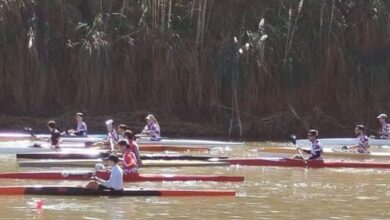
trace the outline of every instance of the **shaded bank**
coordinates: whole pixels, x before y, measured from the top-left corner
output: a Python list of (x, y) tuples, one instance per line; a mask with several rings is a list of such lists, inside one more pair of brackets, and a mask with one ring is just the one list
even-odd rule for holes
[[(111, 112), (134, 112), (142, 109), (159, 114), (161, 121), (166, 117), (203, 125), (193, 132), (202, 135), (203, 130), (215, 129), (217, 133), (223, 134), (230, 129), (233, 135), (242, 135), (246, 137), (273, 137), (298, 129), (301, 133), (310, 126), (331, 133), (338, 130), (337, 123), (349, 126), (359, 122), (374, 127), (377, 113), (390, 111), (389, 40), (389, 1), (283, 0), (278, 1), (226, 0), (158, 0), (154, 1), (120, 0), (40, 0), (8, 1), (2, 0), (0, 10), (0, 111), (7, 114), (37, 116), (47, 115), (54, 116), (81, 109), (101, 115)], [(315, 111), (334, 119), (336, 124), (307, 119)]]
[[(179, 116), (169, 115), (162, 113), (157, 114), (162, 117), (158, 119), (162, 129), (162, 133), (165, 137), (188, 138), (204, 138), (219, 139), (242, 140), (276, 140), (287, 141), (290, 134), (295, 134), (305, 138), (307, 127), (316, 126), (322, 136), (328, 136), (353, 137), (353, 125), (343, 125), (331, 116), (325, 114), (318, 109), (314, 109), (313, 111), (305, 115), (298, 116), (296, 112), (290, 111), (278, 112), (259, 118), (254, 118), (254, 116), (248, 115), (243, 119), (243, 132), (245, 135), (241, 138), (235, 133), (229, 138), (229, 124), (213, 121), (204, 121), (194, 118), (190, 120)], [(52, 117), (25, 117), (4, 115), (0, 115), (0, 130), (5, 131), (23, 131), (23, 127), (31, 127), (36, 133), (47, 133), (46, 121), (55, 119), (61, 132), (75, 127), (74, 112)], [(91, 114), (86, 117), (86, 121), (88, 125), (89, 133), (106, 133), (105, 121), (109, 119), (114, 119), (114, 124), (118, 125), (122, 123), (127, 124), (133, 132), (138, 133), (142, 130), (145, 123), (145, 111), (137, 112), (122, 112), (114, 114), (99, 115)], [(250, 116), (251, 120), (246, 119)]]

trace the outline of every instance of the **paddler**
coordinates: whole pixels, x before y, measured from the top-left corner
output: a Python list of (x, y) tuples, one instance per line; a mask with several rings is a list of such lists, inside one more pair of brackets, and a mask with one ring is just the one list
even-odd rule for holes
[(118, 134), (120, 139), (124, 137), (124, 134), (125, 132), (128, 128), (128, 126), (124, 124), (120, 124), (117, 128), (117, 134)]
[(350, 149), (357, 149), (355, 150), (359, 153), (369, 153), (368, 148), (369, 148), (369, 144), (367, 135), (365, 133), (365, 127), (362, 125), (356, 125), (355, 128), (354, 132), (357, 137), (358, 144), (352, 147), (347, 148)]
[(115, 129), (113, 123), (115, 122), (111, 119), (110, 119), (105, 122), (107, 129), (108, 132), (107, 137), (108, 140), (113, 140), (116, 144), (119, 140), (119, 136), (116, 130)]
[(79, 112), (77, 112), (75, 118), (77, 122), (77, 126), (76, 130), (72, 129), (68, 130), (68, 134), (72, 135), (81, 136), (86, 136), (87, 134), (87, 125), (84, 120), (85, 116), (83, 113)]
[(59, 147), (60, 140), (61, 134), (58, 130), (56, 124), (57, 123), (53, 120), (49, 120), (51, 121), (48, 121), (47, 126), (50, 132), (50, 139), (51, 147), (58, 149)]
[(322, 144), (317, 140), (318, 136), (318, 131), (313, 129), (312, 129), (308, 131), (308, 140), (310, 141), (311, 145), (311, 149), (309, 150), (302, 149), (299, 147), (297, 148), (298, 152), (300, 151), (310, 155), (307, 159), (301, 157), (303, 157), (300, 152), (299, 155), (295, 155), (294, 158), (299, 158), (305, 160), (322, 160), (322, 156), (323, 150)]
[(123, 170), (125, 174), (131, 174), (138, 173), (138, 162), (136, 156), (131, 148), (131, 147), (128, 141), (126, 140), (122, 140), (118, 142), (118, 145), (120, 149), (123, 154), (122, 164)]
[(124, 133), (124, 137), (128, 142), (128, 143), (130, 146), (130, 150), (135, 154), (138, 164), (138, 165), (142, 165), (142, 162), (140, 156), (139, 147), (138, 143), (133, 139), (135, 139), (134, 136), (133, 132), (130, 130), (126, 130)]
[(154, 115), (150, 114), (145, 118), (145, 119), (147, 123), (143, 130), (142, 130), (141, 134), (150, 137), (150, 140), (155, 141), (159, 140), (161, 135), (159, 123), (158, 122)]
[(121, 167), (119, 165), (119, 160), (118, 156), (112, 154), (107, 157), (103, 159), (108, 161), (108, 162), (111, 167), (111, 171), (109, 180), (104, 180), (94, 176), (92, 181), (88, 182), (84, 187), (88, 189), (97, 190), (105, 190), (118, 191), (122, 191), (123, 189), (123, 171)]
[(379, 121), (381, 125), (381, 128), (378, 133), (380, 139), (390, 139), (390, 125), (387, 121), (388, 116), (385, 114), (383, 113), (379, 115), (378, 114), (377, 118)]

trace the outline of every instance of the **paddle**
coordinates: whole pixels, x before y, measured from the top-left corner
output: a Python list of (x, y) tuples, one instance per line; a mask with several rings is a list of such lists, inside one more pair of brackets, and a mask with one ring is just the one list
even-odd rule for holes
[(290, 135), (290, 138), (289, 136), (290, 141), (297, 150), (299, 154), (302, 158), (302, 159), (304, 162), (306, 167), (308, 167), (307, 161), (304, 157), (302, 151), (299, 146), (296, 145), (296, 136), (294, 135)]
[(38, 137), (36, 135), (33, 131), (34, 130), (30, 127), (25, 127), (23, 130), (30, 134), (31, 136), (32, 137), (37, 140), (41, 141), (42, 140)]

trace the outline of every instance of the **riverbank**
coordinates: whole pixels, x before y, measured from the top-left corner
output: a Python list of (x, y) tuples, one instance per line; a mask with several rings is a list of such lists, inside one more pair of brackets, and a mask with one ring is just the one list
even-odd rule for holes
[[(188, 118), (160, 113), (155, 113), (162, 128), (162, 132), (163, 136), (180, 138), (193, 138), (226, 139), (251, 141), (272, 140), (287, 140), (288, 135), (295, 134), (304, 138), (307, 130), (308, 129), (319, 129), (321, 137), (351, 137), (353, 133), (353, 125), (346, 125), (342, 124), (332, 117), (323, 113), (320, 109), (314, 108), (311, 112), (299, 114), (292, 108), (287, 111), (281, 112), (277, 112), (262, 117), (250, 116), (242, 114), (241, 118), (242, 136), (240, 138), (238, 126), (233, 127), (229, 139), (230, 120), (228, 117), (231, 115), (226, 115), (226, 120), (209, 120), (196, 117)], [(68, 112), (61, 115), (50, 117), (38, 117), (20, 116), (0, 115), (0, 130), (22, 131), (24, 127), (30, 127), (37, 133), (48, 133), (46, 125), (48, 120), (55, 120), (62, 131), (69, 129), (74, 127), (76, 123), (74, 119), (74, 112)], [(105, 114), (89, 113), (85, 119), (88, 125), (89, 133), (106, 133), (105, 121), (109, 119), (114, 119), (115, 124), (126, 124), (134, 133), (138, 133), (142, 130), (145, 123), (144, 119), (148, 111), (139, 111), (135, 112), (121, 112), (113, 114)], [(223, 116), (218, 117), (223, 119)]]

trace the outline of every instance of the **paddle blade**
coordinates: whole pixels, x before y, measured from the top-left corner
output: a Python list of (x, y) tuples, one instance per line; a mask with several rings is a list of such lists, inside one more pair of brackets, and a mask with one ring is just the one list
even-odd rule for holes
[(24, 127), (24, 129), (23, 130), (31, 134), (33, 134), (33, 131), (31, 127)]
[(294, 135), (290, 135), (289, 139), (290, 139), (291, 142), (295, 145), (296, 145), (296, 136)]

